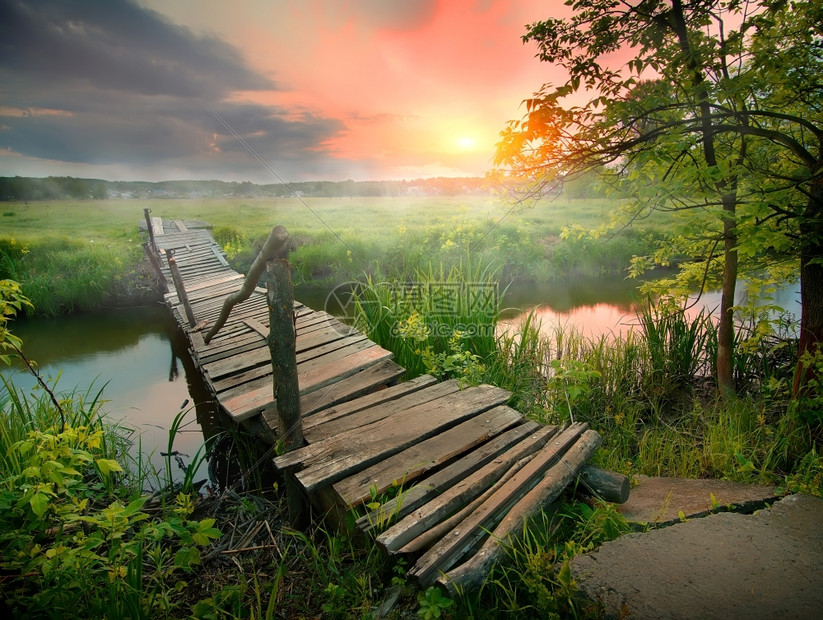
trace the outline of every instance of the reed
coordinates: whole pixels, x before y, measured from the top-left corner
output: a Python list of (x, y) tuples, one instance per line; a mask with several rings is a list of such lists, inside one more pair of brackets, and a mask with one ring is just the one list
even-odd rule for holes
[(477, 383), (482, 376), (485, 361), (496, 352), (495, 329), (499, 312), (499, 292), (494, 274), (477, 266), (460, 265), (448, 270), (442, 267), (416, 272), (416, 277), (408, 281), (380, 281), (371, 277), (353, 290), (354, 322), (368, 337), (395, 354), (395, 360), (407, 370), (406, 379), (428, 373), (444, 379), (454, 377)]

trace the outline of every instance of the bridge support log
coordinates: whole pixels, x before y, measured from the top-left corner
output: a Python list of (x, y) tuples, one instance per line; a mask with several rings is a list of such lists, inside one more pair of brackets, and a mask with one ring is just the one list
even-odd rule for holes
[(170, 251), (167, 251), (168, 263), (169, 267), (177, 294), (179, 300), (183, 306), (190, 327), (196, 326), (196, 321), (179, 269), (175, 260)]
[(627, 476), (593, 466), (587, 465), (580, 472), (578, 480), (587, 491), (595, 497), (607, 502), (622, 504), (628, 501), (630, 493), (630, 480)]
[(145, 254), (149, 260), (163, 288), (164, 292), (168, 292), (168, 283), (163, 273), (161, 265), (157, 255), (152, 249), (151, 243), (145, 241), (142, 245)]
[(152, 250), (157, 254), (158, 250), (154, 234), (154, 231), (152, 223), (150, 214), (152, 209), (148, 208), (144, 208), (144, 215), (146, 222)]
[[(273, 389), (278, 421), (278, 438), (287, 452), (303, 447), (304, 441), (300, 411), (300, 399), (296, 358), (296, 339), (294, 309), (294, 295), (290, 278), (288, 262), (284, 259), (269, 260), (266, 266), (268, 276), (267, 283), (270, 330), (267, 340), (271, 355), (273, 374)], [(302, 492), (292, 473), (285, 473), (285, 481), (290, 523), (297, 528), (304, 520), (306, 513), (306, 502)]]

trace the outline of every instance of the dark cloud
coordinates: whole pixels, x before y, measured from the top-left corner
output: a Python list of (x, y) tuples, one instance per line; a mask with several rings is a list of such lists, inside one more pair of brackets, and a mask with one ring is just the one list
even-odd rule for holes
[(27, 74), (33, 79), (47, 80), (57, 86), (79, 82), (93, 88), (129, 91), (141, 94), (189, 97), (215, 97), (232, 91), (274, 88), (272, 82), (249, 69), (236, 49), (215, 38), (196, 35), (186, 28), (169, 23), (157, 13), (123, 0), (0, 0), (0, 64), (4, 70)]
[(54, 0), (20, 1), (0, 0), (0, 139), (0, 147), (33, 158), (82, 164), (117, 164), (141, 167), (171, 166), (218, 178), (226, 170), (244, 169), (259, 173), (259, 164), (210, 111), (210, 107), (262, 157), (276, 167), (284, 161), (293, 169), (316, 167), (324, 154), (322, 145), (344, 129), (342, 122), (251, 103), (230, 102), (228, 98), (237, 91), (275, 90), (274, 82), (250, 69), (237, 49), (215, 38), (196, 35), (189, 29), (169, 23), (159, 14), (124, 0)]

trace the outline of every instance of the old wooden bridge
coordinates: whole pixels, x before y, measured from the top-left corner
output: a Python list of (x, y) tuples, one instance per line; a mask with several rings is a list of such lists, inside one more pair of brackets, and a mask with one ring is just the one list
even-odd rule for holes
[[(255, 281), (231, 270), (220, 248), (203, 223), (153, 218), (145, 211), (150, 240), (143, 247), (167, 285), (166, 302), (187, 335), (192, 356), (213, 396), (231, 419), (272, 444), (300, 425), (303, 433), (273, 463), (323, 514), (342, 522), (341, 515), (361, 505), (356, 529), (374, 537), (389, 553), (406, 554), (413, 560), (408, 574), (424, 586), (438, 581), (449, 589), (478, 586), (501, 553), (501, 544), (521, 530), (525, 520), (554, 501), (568, 485), (581, 480), (588, 489), (614, 502), (627, 500), (628, 479), (584, 464), (600, 443), (599, 434), (580, 423), (563, 428), (537, 425), (506, 405), (511, 394), (497, 387), (482, 385), (463, 389), (454, 381), (439, 382), (427, 375), (400, 383), (404, 369), (392, 361), (392, 354), (328, 313), (310, 308), (289, 298), (285, 327), (269, 323), (280, 301)], [(296, 363), (296, 419), (284, 424), (284, 407), (275, 387), (280, 363), (273, 347), (293, 332), (292, 364)], [(265, 247), (256, 265), (270, 260)], [(224, 302), (228, 298), (238, 301), (232, 308)]]

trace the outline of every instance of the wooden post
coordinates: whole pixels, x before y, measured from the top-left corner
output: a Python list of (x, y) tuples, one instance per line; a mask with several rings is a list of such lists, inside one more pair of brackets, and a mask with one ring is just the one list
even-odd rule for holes
[[(267, 340), (271, 355), (273, 372), (273, 392), (277, 409), (279, 438), (287, 452), (303, 447), (304, 441), (300, 411), (298, 378), (296, 360), (296, 337), (294, 319), (294, 296), (290, 278), (288, 262), (284, 259), (274, 259), (267, 262), (267, 285), (270, 331)], [(306, 503), (299, 486), (292, 473), (285, 473), (285, 481), (290, 523), (295, 527), (299, 527), (304, 520), (306, 513)]]
[(169, 266), (177, 293), (178, 299), (182, 304), (191, 327), (196, 326), (196, 320), (189, 301), (182, 278), (172, 252), (167, 251), (167, 257)]
[(144, 215), (146, 220), (148, 233), (150, 238), (151, 246), (155, 254), (158, 252), (157, 246), (155, 240), (153, 228), (150, 215), (152, 209), (148, 208), (144, 208)]
[(152, 250), (149, 242), (144, 242), (142, 245), (144, 252), (148, 258), (162, 285), (165, 292), (168, 292), (168, 283), (162, 271), (162, 267), (156, 254)]

